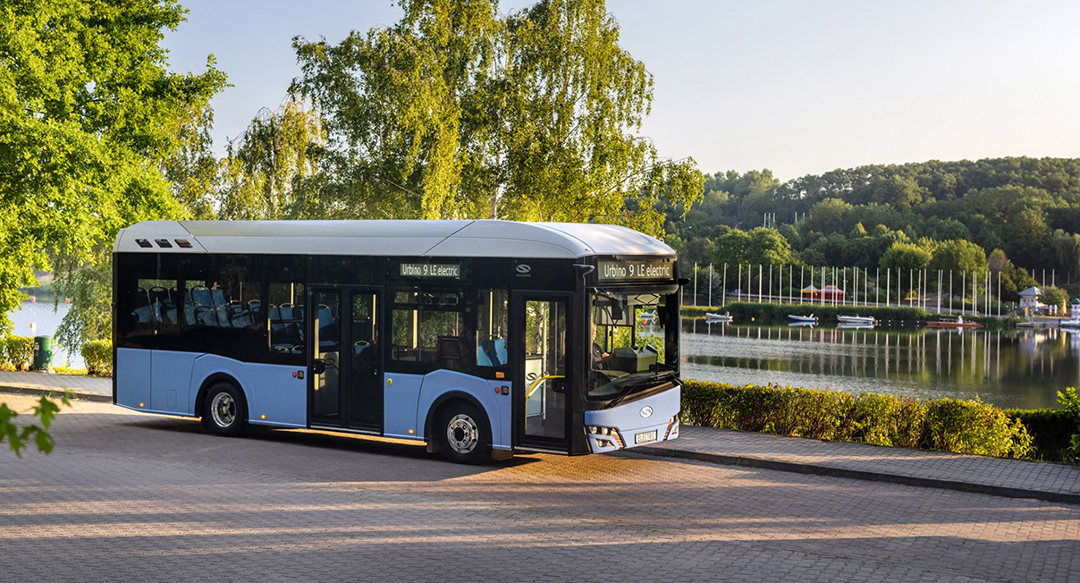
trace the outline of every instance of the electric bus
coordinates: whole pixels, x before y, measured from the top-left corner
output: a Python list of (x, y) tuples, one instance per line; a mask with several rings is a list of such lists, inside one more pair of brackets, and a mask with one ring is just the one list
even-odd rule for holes
[(679, 431), (679, 279), (676, 252), (659, 240), (620, 226), (496, 221), (148, 221), (121, 230), (114, 244), (114, 404), (137, 411), (199, 418), (213, 434), (240, 436), (247, 425), (352, 432), (421, 442), (455, 462), (477, 463), (526, 451), (571, 454), (613, 451), (677, 438)]

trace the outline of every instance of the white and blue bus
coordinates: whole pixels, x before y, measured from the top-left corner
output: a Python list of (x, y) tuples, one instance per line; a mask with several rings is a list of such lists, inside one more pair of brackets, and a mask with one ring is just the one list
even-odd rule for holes
[(119, 232), (114, 246), (114, 404), (134, 410), (201, 418), (211, 432), (228, 437), (242, 434), (247, 425), (354, 432), (423, 442), (455, 462), (475, 463), (524, 451), (578, 454), (605, 452), (673, 439), (679, 434), (679, 280), (676, 253), (664, 243), (627, 228), (609, 225), (477, 221), (155, 221), (136, 224)]

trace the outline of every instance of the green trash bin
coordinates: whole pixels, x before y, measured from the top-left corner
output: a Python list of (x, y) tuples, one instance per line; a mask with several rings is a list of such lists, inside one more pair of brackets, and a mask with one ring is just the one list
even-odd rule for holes
[(53, 358), (54, 344), (52, 336), (36, 336), (34, 339), (34, 350), (32, 370), (47, 370), (51, 367)]

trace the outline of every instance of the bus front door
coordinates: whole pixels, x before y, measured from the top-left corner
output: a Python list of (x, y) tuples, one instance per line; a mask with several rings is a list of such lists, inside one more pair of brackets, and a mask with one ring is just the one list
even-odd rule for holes
[(380, 341), (379, 304), (381, 297), (381, 289), (350, 286), (311, 286), (307, 309), (310, 315), (307, 348), (309, 359), (309, 421), (312, 426), (377, 432), (381, 430), (383, 406), (382, 380), (383, 360)]
[(569, 387), (571, 360), (571, 331), (568, 298), (562, 295), (515, 293), (514, 316), (517, 340), (515, 353), (515, 404), (515, 445), (522, 448), (544, 451), (567, 452), (569, 445), (570, 398)]

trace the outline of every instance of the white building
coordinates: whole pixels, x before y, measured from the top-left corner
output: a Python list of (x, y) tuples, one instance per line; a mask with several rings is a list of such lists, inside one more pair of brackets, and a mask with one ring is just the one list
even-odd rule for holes
[(1020, 298), (1019, 303), (1019, 307), (1022, 309), (1026, 308), (1035, 309), (1044, 307), (1044, 304), (1040, 303), (1038, 299), (1041, 292), (1038, 287), (1033, 286), (1018, 293)]

